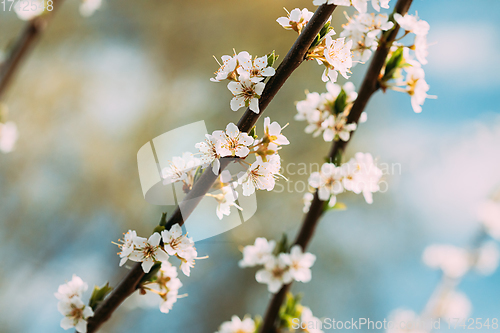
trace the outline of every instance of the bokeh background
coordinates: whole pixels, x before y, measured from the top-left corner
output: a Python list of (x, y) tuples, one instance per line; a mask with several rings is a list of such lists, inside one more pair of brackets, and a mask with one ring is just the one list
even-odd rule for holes
[[(283, 30), (274, 20), (288, 10), (299, 7), (315, 8), (310, 0), (203, 1), (107, 0), (90, 19), (78, 14), (78, 1), (66, 0), (14, 81), (3, 102), (9, 107), (9, 119), (16, 122), (21, 135), (15, 151), (0, 157), (0, 332), (61, 332), (54, 291), (75, 273), (92, 286), (109, 280), (114, 286), (127, 271), (118, 267), (117, 247), (110, 243), (131, 228), (146, 236), (157, 223), (161, 212), (173, 208), (154, 206), (143, 200), (135, 155), (143, 144), (166, 131), (203, 119), (211, 132), (239, 119), (243, 111), (232, 112), (229, 107), (230, 94), (224, 83), (210, 83), (209, 79), (218, 66), (212, 57), (243, 50), (259, 56), (274, 50), (283, 57), (295, 39), (295, 33)], [(490, 196), (500, 183), (499, 56), (500, 2), (493, 0), (476, 1), (454, 0), (427, 1), (415, 0), (411, 10), (431, 24), (428, 40), (432, 44), (425, 77), (437, 99), (426, 101), (422, 114), (413, 113), (408, 96), (397, 92), (377, 93), (367, 106), (368, 122), (361, 125), (347, 151), (348, 157), (359, 151), (370, 152), (382, 162), (399, 164), (401, 172), (385, 176), (390, 188), (385, 194), (375, 194), (373, 204), (368, 206), (360, 196), (344, 194), (341, 199), (349, 209), (324, 215), (310, 249), (319, 258), (313, 269), (313, 281), (307, 284), (295, 283), (292, 291), (305, 293), (303, 302), (319, 317), (332, 317), (344, 320), (360, 317), (382, 320), (394, 309), (402, 306), (420, 312), (441, 276), (423, 265), (420, 257), (426, 245), (439, 241), (466, 247), (479, 227), (476, 213), (479, 205)], [(256, 236), (278, 239), (285, 230), (293, 239), (302, 217), (303, 175), (286, 174), (291, 191), (258, 193), (258, 213), (238, 228), (196, 244), (199, 254), (211, 257), (198, 262), (190, 278), (181, 278), (188, 297), (179, 300), (168, 315), (160, 313), (157, 307), (137, 307), (130, 302), (117, 311), (101, 332), (213, 332), (232, 315), (263, 314), (269, 298), (266, 286), (255, 282), (255, 269), (238, 269), (239, 246), (251, 244)], [(330, 144), (302, 132), (306, 124), (294, 121), (294, 101), (304, 99), (304, 90), (324, 92), (320, 77), (322, 69), (313, 62), (300, 66), (265, 112), (280, 123), (291, 123), (285, 131), (292, 144), (282, 150), (283, 163), (321, 163)], [(473, 306), (472, 317), (493, 318), (500, 312), (500, 272), (487, 277), (469, 274), (458, 288), (469, 296)], [(11, 12), (0, 12), (0, 49), (5, 49), (25, 24)], [(333, 25), (340, 33), (344, 10), (353, 11), (342, 6), (334, 14)], [(352, 81), (358, 86), (367, 65), (354, 67)]]

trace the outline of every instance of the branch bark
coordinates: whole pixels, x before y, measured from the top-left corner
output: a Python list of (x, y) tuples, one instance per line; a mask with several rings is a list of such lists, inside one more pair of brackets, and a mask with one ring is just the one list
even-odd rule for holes
[[(394, 21), (395, 25), (393, 29), (383, 34), (378, 47), (374, 55), (361, 86), (359, 90), (358, 95), (349, 114), (347, 123), (357, 123), (371, 96), (380, 88), (378, 82), (379, 76), (388, 55), (391, 46), (399, 30), (399, 25)], [(320, 200), (316, 191), (312, 202), (309, 211), (304, 218), (301, 228), (293, 245), (300, 245), (304, 251), (309, 244), (314, 234), (314, 232), (323, 213), (324, 202)], [(277, 332), (276, 324), (279, 310), (289, 289), (290, 289), (291, 283), (282, 287), (280, 291), (274, 295), (267, 309), (260, 332), (263, 333), (273, 333)], [(333, 142), (329, 155), (330, 160), (333, 160), (339, 151), (343, 151), (350, 140), (346, 141), (339, 140)], [(406, 14), (410, 7), (412, 0), (398, 0), (393, 13)], [(355, 132), (351, 132), (351, 140), (354, 133)]]
[(53, 0), (53, 11), (34, 18), (27, 23), (23, 30), (14, 43), (7, 56), (4, 62), (0, 63), (0, 99), (2, 98), (8, 86), (12, 81), (14, 75), (20, 67), (21, 62), (25, 59), (47, 27), (49, 21), (53, 16), (55, 11), (58, 9), (62, 2), (62, 0)]
[[(267, 82), (259, 103), (260, 113), (256, 114), (248, 108), (238, 122), (238, 128), (243, 132), (249, 132), (277, 93), (296, 68), (305, 60), (305, 55), (319, 32), (333, 12), (336, 6), (326, 4), (319, 7), (309, 22), (295, 42), (277, 69), (275, 75)], [(87, 328), (88, 333), (96, 332), (104, 322), (108, 320), (121, 303), (136, 290), (141, 279), (144, 275), (139, 262), (132, 269), (112, 292), (95, 311), (94, 316), (89, 318)], [(217, 179), (217, 177), (208, 167), (166, 223), (166, 229), (170, 229), (175, 224), (183, 225), (187, 219)], [(222, 158), (221, 163), (221, 171), (229, 164), (230, 160)]]

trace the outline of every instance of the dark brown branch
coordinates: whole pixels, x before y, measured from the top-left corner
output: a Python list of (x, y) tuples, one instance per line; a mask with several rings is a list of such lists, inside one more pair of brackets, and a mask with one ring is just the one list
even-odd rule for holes
[(0, 63), (0, 99), (2, 98), (8, 86), (12, 80), (16, 72), (19, 68), (22, 62), (33, 48), (35, 43), (46, 28), (51, 17), (53, 17), (55, 10), (57, 10), (61, 4), (63, 0), (53, 0), (54, 8), (52, 12), (45, 13), (41, 16), (36, 17), (28, 22), (10, 50), (4, 62)]
[[(379, 88), (378, 84), (379, 76), (387, 58), (391, 46), (399, 30), (399, 25), (395, 23), (395, 27), (382, 35), (379, 45), (374, 55), (358, 93), (358, 96), (353, 105), (348, 118), (347, 123), (357, 123), (370, 98)], [(301, 228), (293, 245), (300, 245), (304, 251), (309, 244), (324, 210), (324, 202), (319, 199), (318, 192), (316, 192), (310, 207), (309, 211), (304, 218)], [(280, 291), (274, 295), (267, 309), (260, 333), (274, 333), (277, 331), (276, 326), (279, 310), (284, 300), (285, 296), (291, 285), (291, 283), (282, 287)], [(346, 146), (349, 141), (338, 140), (333, 142), (329, 155), (330, 160), (334, 160), (338, 152), (344, 151)], [(394, 10), (395, 13), (399, 13), (403, 15), (407, 13), (413, 0), (398, 0)]]
[[(317, 10), (307, 25), (297, 39), (285, 57), (276, 71), (275, 75), (267, 82), (264, 90), (259, 102), (260, 113), (256, 114), (248, 108), (238, 122), (239, 129), (243, 132), (249, 132), (282, 86), (296, 68), (305, 60), (305, 56), (308, 50), (321, 29), (329, 18), (336, 7), (335, 5), (322, 5)], [(136, 290), (141, 279), (144, 275), (140, 264), (136, 264), (119, 285), (104, 301), (96, 310), (93, 317), (90, 317), (88, 321), (87, 332), (90, 333), (96, 332), (103, 323), (110, 318), (112, 314), (116, 309), (130, 294)], [(192, 189), (176, 209), (174, 213), (167, 222), (166, 229), (170, 229), (173, 225), (178, 224), (183, 225), (186, 220), (213, 185), (217, 178), (210, 168), (207, 168), (200, 178), (194, 185)], [(229, 159), (221, 159), (221, 171), (229, 164)]]

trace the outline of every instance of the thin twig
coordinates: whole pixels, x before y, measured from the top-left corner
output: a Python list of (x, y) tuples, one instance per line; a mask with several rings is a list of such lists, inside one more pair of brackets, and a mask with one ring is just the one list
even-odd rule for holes
[[(399, 26), (396, 22), (393, 29), (382, 35), (379, 45), (374, 55), (361, 86), (357, 97), (349, 114), (347, 123), (357, 123), (370, 98), (379, 88), (378, 82), (380, 73), (384, 65), (391, 46), (399, 30)], [(309, 211), (304, 218), (301, 228), (293, 245), (300, 245), (304, 252), (311, 240), (320, 218), (323, 214), (324, 202), (320, 200), (316, 191), (312, 202)], [(291, 283), (282, 287), (280, 291), (274, 295), (268, 306), (260, 332), (263, 333), (273, 333), (277, 331), (276, 324), (279, 310), (291, 285)], [(333, 143), (329, 155), (330, 160), (334, 159), (339, 151), (343, 151), (349, 141), (338, 140)], [(398, 0), (393, 13), (399, 13), (403, 15), (408, 12), (412, 0)]]
[(53, 10), (42, 15), (34, 18), (28, 22), (14, 43), (7, 56), (4, 62), (0, 63), (0, 99), (2, 98), (8, 86), (12, 81), (14, 75), (20, 67), (22, 62), (33, 48), (35, 43), (40, 37), (46, 28), (49, 20), (53, 17), (55, 11), (60, 7), (62, 0), (53, 0)]
[[(282, 86), (292, 73), (305, 59), (305, 55), (319, 32), (329, 18), (336, 7), (335, 5), (325, 5), (319, 7), (307, 25), (297, 39), (277, 69), (275, 75), (267, 82), (259, 103), (260, 114), (256, 114), (248, 108), (238, 122), (238, 128), (243, 132), (249, 132)], [(121, 282), (96, 310), (93, 317), (89, 317), (87, 328), (88, 333), (96, 332), (103, 323), (110, 318), (112, 314), (116, 309), (130, 294), (136, 290), (141, 279), (144, 275), (140, 264), (136, 264)], [(207, 168), (184, 199), (179, 205), (167, 222), (166, 227), (167, 230), (176, 224), (183, 225), (186, 220), (213, 185), (218, 176), (213, 173), (211, 168)], [(230, 162), (230, 160), (223, 158), (221, 161), (221, 172)]]

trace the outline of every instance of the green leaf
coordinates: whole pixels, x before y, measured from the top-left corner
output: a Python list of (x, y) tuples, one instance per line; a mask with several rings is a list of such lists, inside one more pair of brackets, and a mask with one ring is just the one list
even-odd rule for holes
[(160, 219), (159, 226), (166, 226), (167, 222), (167, 213), (165, 212), (163, 212)]
[(113, 289), (113, 288), (109, 286), (109, 282), (106, 283), (106, 284), (101, 287), (95, 286), (94, 287), (91, 297), (89, 301), (89, 305), (94, 311), (98, 306), (104, 299)]
[(397, 69), (401, 67), (402, 66), (403, 56), (403, 47), (399, 47), (392, 55), (386, 63), (384, 76), (381, 78), (382, 82), (386, 82), (392, 79)]
[(333, 159), (333, 163), (338, 167), (342, 165), (343, 154), (343, 150), (341, 149), (339, 149)]
[(324, 204), (323, 208), (324, 212), (331, 210), (341, 210), (339, 211), (346, 210), (347, 208), (347, 207), (344, 203), (338, 202), (332, 207), (328, 205), (328, 201), (327, 200)]
[(283, 233), (281, 240), (278, 243), (274, 251), (274, 252), (276, 256), (280, 254), (281, 253), (288, 253), (289, 251), (289, 246), (287, 237), (286, 233)]
[(321, 38), (320, 34), (318, 34), (315, 39), (312, 43), (310, 48), (308, 49), (310, 50), (312, 49), (318, 45), (319, 45), (319, 44), (321, 40)]
[(140, 285), (156, 280), (157, 274), (161, 267), (161, 263), (157, 262), (158, 263), (155, 263), (149, 272), (150, 273), (145, 274), (141, 280), (139, 284)]
[(332, 29), (330, 25), (331, 24), (329, 21), (325, 23), (325, 24), (322, 28), (319, 33), (320, 37), (321, 38), (322, 38)]
[(333, 109), (335, 115), (342, 113), (347, 105), (347, 95), (343, 89), (342, 88), (334, 103), (334, 105)]
[(256, 129), (256, 125), (255, 127), (254, 125), (248, 134), (250, 136), (254, 138), (255, 139), (257, 139), (258, 138)]
[(273, 52), (268, 54), (267, 57), (268, 67), (273, 67), (273, 66), (276, 62), (279, 57), (279, 55), (276, 55), (274, 49)]
[(262, 319), (259, 315), (255, 316), (254, 320), (255, 326), (256, 329), (255, 329), (254, 333), (258, 333), (260, 331), (260, 327), (262, 323)]
[(157, 233), (156, 232), (161, 234), (161, 232), (165, 230), (165, 226), (159, 225), (160, 226), (156, 226), (153, 231), (153, 233)]

